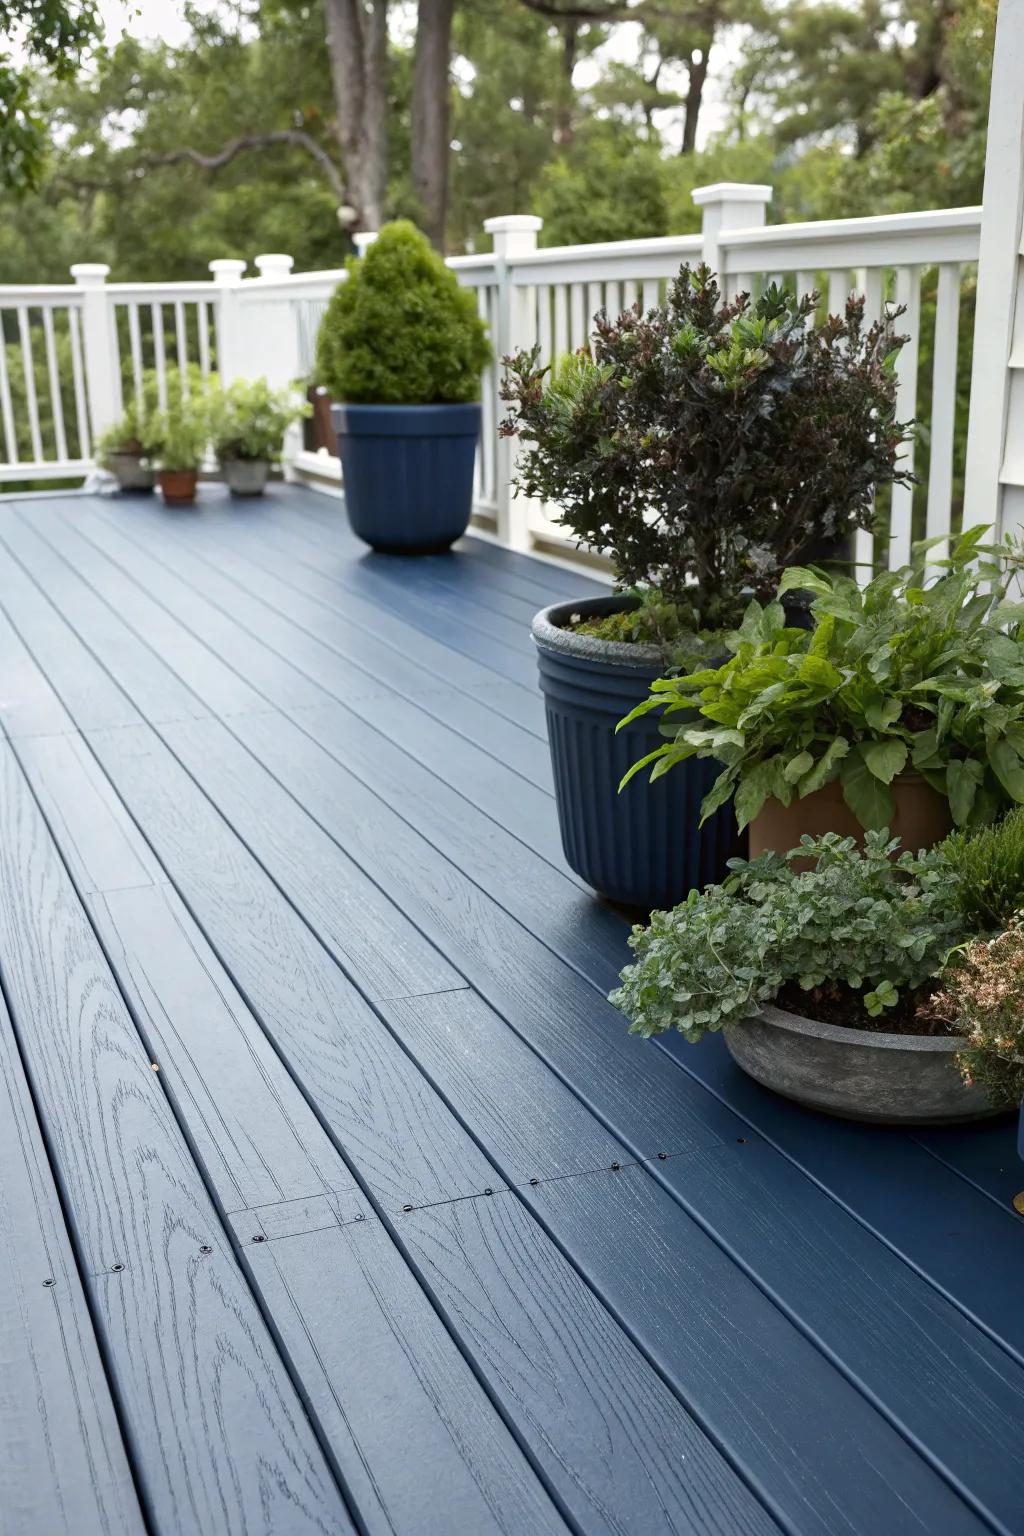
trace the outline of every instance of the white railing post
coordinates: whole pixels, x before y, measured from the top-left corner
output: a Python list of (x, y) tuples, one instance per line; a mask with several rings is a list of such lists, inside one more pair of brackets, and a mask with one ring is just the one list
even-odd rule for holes
[(772, 195), (772, 186), (764, 184), (722, 182), (694, 189), (691, 196), (694, 204), (702, 210), (702, 259), (719, 278), (720, 286), (725, 296), (727, 286), (722, 269), (722, 254), (719, 241), (720, 234), (725, 231), (760, 228), (766, 223), (766, 206)]
[(248, 263), (242, 259), (220, 258), (208, 263), (216, 288), (214, 302), (216, 335), (217, 371), (223, 383), (229, 383), (245, 374), (246, 334), (240, 304), (239, 289)]
[(106, 289), (106, 280), (111, 268), (104, 263), (79, 263), (71, 266), (70, 273), (82, 294), (81, 314), (82, 324), (83, 364), (92, 438), (96, 438), (116, 421), (122, 411), (122, 398), (118, 347), (114, 321), (114, 310)]
[(364, 257), (368, 248), (378, 237), (378, 231), (359, 231), (353, 233), (351, 238), (356, 249), (356, 253), (359, 258)]
[(261, 300), (260, 283), (273, 284), (289, 277), (295, 262), (290, 255), (274, 253), (258, 255), (254, 259), (260, 278), (243, 285), (242, 296), (247, 334), (259, 337), (256, 374), (265, 377), (274, 388), (284, 388), (294, 383), (300, 372), (297, 296), (279, 290)]
[(1024, 292), (1024, 95), (1019, 84), (1024, 76), (1024, 0), (1002, 0), (998, 10), (989, 115), (979, 257), (964, 500), (964, 526), (992, 523), (998, 533), (1024, 533)]
[[(493, 238), (497, 295), (496, 312), (496, 334), (491, 338), (497, 360), (492, 375), (495, 394), (493, 420), (501, 419), (502, 404), (497, 394), (502, 374), (500, 359), (520, 347), (532, 345), (535, 339), (532, 309), (534, 290), (532, 285), (514, 286), (511, 279), (510, 264), (517, 258), (535, 251), (542, 218), (531, 215), (506, 215), (485, 219), (484, 228)], [(496, 529), (499, 540), (512, 549), (528, 549), (530, 545), (527, 503), (513, 495), (512, 482), (514, 471), (514, 439), (499, 438), (495, 461)]]

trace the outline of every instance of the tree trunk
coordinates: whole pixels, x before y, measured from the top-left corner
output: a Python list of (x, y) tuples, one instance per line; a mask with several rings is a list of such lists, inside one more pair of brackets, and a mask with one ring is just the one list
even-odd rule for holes
[(335, 131), (345, 167), (348, 203), (354, 211), (349, 224), (356, 230), (378, 230), (383, 219), (387, 172), (387, 0), (324, 0), (327, 38), (336, 113)]
[(707, 77), (709, 48), (704, 48), (701, 53), (701, 59), (698, 64), (690, 60), (687, 65), (689, 86), (686, 100), (681, 151), (683, 155), (693, 154), (696, 147), (698, 124), (703, 91)]
[(419, 0), (414, 60), (411, 123), (412, 146), (411, 151), (413, 193), (419, 208), (422, 227), (437, 249), (444, 251), (450, 151), (449, 110), (451, 36), (454, 0)]
[(563, 26), (563, 45), (559, 86), (560, 94), (557, 110), (554, 138), (560, 146), (568, 146), (572, 141), (574, 129), (574, 104), (573, 76), (578, 54), (578, 23), (569, 20)]

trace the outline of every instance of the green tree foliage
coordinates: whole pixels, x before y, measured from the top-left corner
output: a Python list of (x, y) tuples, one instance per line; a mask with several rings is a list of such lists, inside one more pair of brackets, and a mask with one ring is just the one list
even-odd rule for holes
[(459, 286), (455, 275), (421, 233), (408, 221), (397, 221), (385, 227), (362, 260), (349, 259), (346, 279), (336, 290), (321, 323), (317, 348), (317, 377), (336, 401), (403, 405), (468, 402), (479, 398), (481, 371), (491, 356), (485, 328), (477, 314), (475, 293)]
[[(638, 54), (624, 58), (617, 6), (586, 7), (608, 21), (570, 22), (545, 16), (519, 0), (457, 0), (453, 40), (449, 248), (479, 248), (484, 217), (504, 211), (542, 211), (548, 243), (689, 232), (700, 223), (689, 196), (694, 186), (718, 180), (759, 179), (773, 184), (772, 218), (780, 222), (979, 201), (996, 0), (679, 0), (677, 17), (662, 3), (634, 6)], [(191, 35), (181, 47), (128, 37), (110, 49), (91, 49), (91, 0), (8, 0), (2, 11), (25, 69), (0, 53), (0, 185), (33, 191), (19, 202), (8, 195), (0, 225), (0, 280), (62, 280), (74, 259), (108, 260), (123, 279), (198, 277), (213, 257), (288, 249), (299, 267), (339, 266), (352, 247), (338, 214), (342, 184), (321, 0), (224, 0), (214, 9), (186, 6)], [(412, 30), (396, 23), (390, 48), (388, 213), (416, 214), (409, 173)], [(678, 153), (698, 99), (707, 123), (707, 69), (726, 103), (726, 122), (692, 153)]]
[(46, 126), (33, 91), (33, 67), (47, 68), (57, 80), (73, 79), (85, 54), (98, 40), (101, 27), (95, 0), (2, 0), (0, 7), (0, 187), (21, 195), (37, 187), (42, 177), (48, 146)]

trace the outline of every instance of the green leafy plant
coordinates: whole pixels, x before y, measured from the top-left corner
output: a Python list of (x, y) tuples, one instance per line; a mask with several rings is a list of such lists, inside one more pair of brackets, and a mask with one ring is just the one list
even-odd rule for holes
[(454, 273), (410, 221), (386, 224), (363, 258), (348, 260), (345, 280), (338, 286), (321, 321), (317, 345), (317, 378), (335, 400), (353, 403), (404, 405), (471, 402), (480, 398), (482, 370), (492, 358), (485, 327), (477, 313), (475, 293), (459, 286)]
[(917, 564), (876, 577), (863, 591), (850, 578), (831, 578), (817, 569), (791, 568), (782, 579), (780, 595), (799, 587), (814, 592), (812, 630), (787, 627), (782, 603), (751, 604), (738, 631), (728, 638), (733, 657), (719, 668), (655, 681), (650, 695), (626, 720), (656, 709), (685, 716), (671, 737), (631, 769), (625, 780), (650, 763), (654, 779), (691, 756), (716, 758), (725, 765), (701, 807), (704, 818), (734, 797), (739, 826), (748, 824), (771, 796), (787, 806), (839, 778), (846, 803), (865, 828), (890, 826), (893, 813), (892, 780), (903, 771), (915, 771), (947, 798), (957, 826), (983, 826), (1010, 803), (1024, 800), (1024, 604), (1009, 599), (1008, 590), (1021, 553), (1011, 546), (996, 550), (982, 544), (984, 527), (963, 534), (940, 576), (924, 580), (925, 545), (919, 547)]
[[(823, 1004), (853, 1026), (895, 1011), (905, 993), (913, 994), (938, 973), (949, 950), (966, 935), (955, 902), (956, 877), (943, 853), (898, 854), (898, 841), (881, 832), (869, 832), (862, 852), (852, 839), (830, 834), (816, 842), (807, 836), (785, 858), (770, 852), (751, 862), (731, 860), (732, 875), (722, 884), (691, 892), (686, 901), (671, 911), (653, 913), (648, 927), (635, 926), (629, 941), (637, 960), (622, 971), (620, 986), (609, 998), (630, 1020), (631, 1032), (647, 1037), (675, 1028), (694, 1043), (707, 1031), (742, 1021), (788, 988), (806, 996), (806, 1012), (813, 1017)], [(792, 862), (811, 860), (814, 868), (798, 870)]]
[[(1024, 912), (1024, 809), (1015, 808), (997, 822), (972, 833), (960, 831), (951, 834), (941, 847), (958, 877), (957, 897), (959, 909), (970, 927), (980, 933), (991, 933), (1003, 929), (1016, 913)], [(1020, 1005), (1024, 1011), (1024, 994)]]
[(1012, 921), (1002, 933), (990, 939), (978, 938), (967, 944), (943, 976), (943, 985), (931, 1003), (932, 1012), (946, 1023), (952, 1032), (966, 1036), (968, 1046), (956, 1058), (966, 1084), (980, 1083), (995, 1106), (1014, 1107), (1024, 1099), (1024, 915)]
[(277, 462), (280, 456), (284, 434), (293, 422), (311, 414), (311, 405), (296, 400), (292, 390), (272, 390), (264, 377), (254, 380), (236, 380), (225, 389), (212, 392), (209, 399), (211, 444), (221, 463), (237, 460)]
[(894, 360), (906, 338), (895, 334), (899, 309), (867, 328), (862, 299), (850, 299), (844, 315), (813, 325), (817, 295), (798, 299), (773, 285), (753, 303), (745, 294), (726, 304), (708, 267), (683, 267), (664, 305), (643, 312), (638, 304), (616, 318), (598, 313), (591, 347), (562, 360), (553, 371), (540, 365), (539, 347), (506, 358), (502, 396), (512, 408), (499, 431), (522, 440), (517, 484), (524, 494), (559, 503), (559, 519), (578, 542), (609, 551), (624, 586), (650, 585), (695, 617), (698, 629), (726, 628), (738, 622), (749, 594), (770, 596), (782, 571), (810, 540), (830, 539), (872, 524), (872, 487), (910, 479), (897, 460), (908, 429), (896, 421)]
[(174, 368), (166, 370), (162, 404), (159, 382), (155, 372), (146, 372), (143, 383), (143, 411), (141, 439), (144, 448), (157, 462), (161, 469), (175, 471), (192, 471), (200, 468), (208, 447), (211, 427), (211, 399), (219, 387), (217, 379), (204, 380), (198, 368), (193, 365), (184, 371)]
[(144, 443), (148, 413), (145, 402), (140, 403), (136, 398), (131, 398), (125, 405), (121, 417), (100, 435), (96, 443), (96, 454), (101, 462), (115, 454), (144, 455)]

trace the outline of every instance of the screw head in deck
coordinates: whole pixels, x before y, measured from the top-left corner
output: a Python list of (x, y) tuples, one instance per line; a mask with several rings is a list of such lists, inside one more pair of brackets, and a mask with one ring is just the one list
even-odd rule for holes
[(204, 1244), (200, 1246), (199, 1252), (202, 1254), (209, 1254), (213, 1252), (212, 1246), (208, 1244)]
[(111, 1264), (111, 1271), (115, 1273), (122, 1272), (125, 1268), (125, 1264), (119, 1261)]
[(411, 1203), (407, 1203), (402, 1206), (403, 1212), (410, 1212), (415, 1208)]
[(46, 1278), (42, 1283), (45, 1288), (51, 1288), (55, 1286), (55, 1280), (52, 1278)]
[(253, 1243), (262, 1243), (266, 1242), (266, 1237), (262, 1234), (254, 1235), (252, 1239)]

